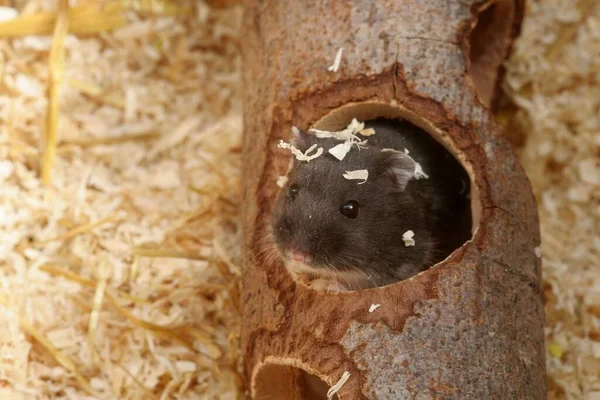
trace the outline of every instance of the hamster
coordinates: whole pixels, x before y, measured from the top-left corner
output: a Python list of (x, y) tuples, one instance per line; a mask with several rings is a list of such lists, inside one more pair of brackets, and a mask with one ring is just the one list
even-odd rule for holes
[[(271, 233), (274, 244), (287, 269), (294, 274), (307, 275), (313, 278), (313, 287), (319, 290), (355, 290), (387, 285), (410, 277), (442, 260), (471, 237), (470, 190), (470, 179), (463, 167), (445, 148), (423, 130), (405, 121), (377, 119), (365, 122), (365, 127), (374, 129), (375, 133), (362, 148), (353, 147), (341, 162), (326, 151), (342, 142), (335, 139), (319, 139), (312, 135), (298, 131), (294, 134), (293, 145), (303, 152), (315, 144), (325, 149), (322, 155), (308, 162), (294, 160), (285, 185), (280, 192), (272, 218)], [(344, 179), (344, 172), (365, 169), (369, 172), (366, 181)], [(414, 245), (402, 238), (407, 231), (414, 231)], [(425, 175), (415, 177), (414, 172), (420, 168)]]

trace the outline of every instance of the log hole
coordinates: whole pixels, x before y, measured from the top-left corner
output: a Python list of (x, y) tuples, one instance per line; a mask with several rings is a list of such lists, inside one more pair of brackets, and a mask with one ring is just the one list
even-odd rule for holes
[(480, 10), (474, 21), (468, 37), (469, 48), (468, 61), (469, 59), (468, 74), (472, 84), (481, 102), (491, 109), (495, 109), (500, 96), (496, 93), (503, 69), (502, 64), (509, 50), (511, 33), (516, 13), (514, 0), (500, 0)]
[[(253, 398), (260, 400), (284, 399), (289, 400), (327, 400), (327, 393), (330, 388), (328, 384), (315, 375), (308, 372), (301, 368), (289, 365), (282, 365), (278, 363), (266, 363), (261, 366), (254, 375), (252, 385), (252, 390)], [(339, 400), (340, 398), (335, 394), (332, 399)]]
[(381, 118), (395, 120), (405, 120), (418, 128), (425, 135), (429, 135), (435, 145), (439, 144), (455, 159), (466, 174), (466, 179), (469, 179), (470, 187), (470, 207), (461, 222), (454, 226), (445, 236), (449, 238), (449, 246), (444, 253), (439, 255), (436, 260), (421, 273), (424, 273), (433, 266), (444, 262), (458, 249), (465, 245), (472, 237), (478, 229), (481, 212), (481, 208), (477, 188), (473, 183), (473, 170), (463, 154), (456, 148), (453, 142), (446, 133), (436, 128), (427, 121), (398, 105), (392, 105), (381, 103), (368, 102), (348, 104), (329, 113), (314, 124), (314, 128), (323, 130), (336, 131), (344, 129), (353, 118), (363, 121), (375, 120)]

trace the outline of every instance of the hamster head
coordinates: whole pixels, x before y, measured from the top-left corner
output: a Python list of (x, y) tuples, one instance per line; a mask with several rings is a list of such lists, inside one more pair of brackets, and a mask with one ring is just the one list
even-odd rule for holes
[[(331, 278), (353, 289), (385, 285), (408, 277), (418, 272), (430, 246), (430, 240), (419, 227), (423, 222), (424, 207), (418, 191), (409, 190), (415, 166), (413, 159), (401, 152), (387, 151), (375, 147), (353, 148), (341, 162), (326, 151), (340, 142), (332, 139), (319, 139), (300, 132), (294, 139), (294, 145), (303, 152), (315, 143), (324, 148), (324, 153), (319, 157), (308, 162), (294, 160), (286, 185), (281, 190), (273, 216), (272, 231), (274, 242), (289, 271), (293, 273), (308, 273), (314, 276)], [(345, 171), (368, 170), (368, 178), (366, 182), (344, 179)], [(407, 247), (402, 239), (404, 233), (412, 229), (416, 234), (416, 246)]]

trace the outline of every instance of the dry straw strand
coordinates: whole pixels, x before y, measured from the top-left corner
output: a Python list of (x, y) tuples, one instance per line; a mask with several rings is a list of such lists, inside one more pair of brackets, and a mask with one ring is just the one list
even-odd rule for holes
[[(69, 8), (66, 17), (66, 23), (69, 27), (69, 32), (78, 35), (89, 35), (116, 29), (125, 25), (126, 21), (123, 11), (123, 7), (117, 3), (109, 3), (106, 7), (100, 8), (97, 6), (78, 6)], [(0, 37), (18, 37), (32, 35), (48, 35), (57, 30), (56, 26), (62, 12), (61, 9), (63, 2), (61, 1), (58, 12), (40, 12), (32, 14), (22, 13), (19, 17), (12, 20), (0, 23)]]
[[(96, 288), (97, 282), (80, 276), (80, 275), (74, 273), (49, 264), (47, 264), (40, 266), (40, 270), (47, 273), (52, 276), (60, 276), (66, 279), (80, 284), (84, 286), (92, 288)], [(135, 296), (133, 296), (125, 292), (119, 290), (113, 289), (108, 289), (113, 291), (120, 297), (129, 301), (136, 304), (150, 304), (148, 300)]]
[(51, 172), (54, 162), (56, 150), (58, 130), (58, 117), (60, 106), (60, 87), (64, 73), (65, 63), (65, 40), (69, 27), (69, 20), (68, 15), (69, 7), (68, 0), (60, 0), (53, 36), (53, 40), (49, 60), (49, 78), (48, 105), (46, 119), (46, 137), (42, 168), (42, 182), (49, 185), (51, 178)]
[(185, 252), (173, 250), (150, 249), (142, 248), (135, 248), (130, 252), (135, 256), (141, 257), (160, 258), (172, 258), (185, 259), (199, 261), (209, 261), (211, 258), (196, 254), (192, 254)]
[(43, 244), (54, 241), (65, 241), (70, 239), (76, 236), (90, 231), (95, 228), (108, 223), (114, 222), (117, 220), (117, 216), (115, 214), (111, 214), (99, 220), (84, 224), (76, 227), (56, 237), (47, 239), (41, 242)]
[[(65, 355), (52, 344), (48, 338), (35, 328), (21, 316), (18, 316), (19, 324), (22, 330), (34, 338), (56, 361), (61, 366), (73, 374), (76, 380), (83, 389), (88, 393), (92, 395), (96, 395), (90, 384), (77, 370), (75, 363), (70, 358)], [(0, 301), (5, 307), (9, 307), (8, 301), (0, 296)]]

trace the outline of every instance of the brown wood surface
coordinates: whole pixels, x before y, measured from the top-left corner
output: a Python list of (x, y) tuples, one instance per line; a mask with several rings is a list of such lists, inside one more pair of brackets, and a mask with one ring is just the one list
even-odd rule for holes
[[(242, 346), (245, 372), (253, 396), (258, 399), (309, 399), (299, 367), (333, 385), (347, 370), (351, 376), (339, 393), (341, 399), (544, 399), (546, 395), (540, 262), (533, 252), (540, 242), (535, 201), (528, 181), (513, 152), (500, 136), (489, 109), (496, 104), (502, 63), (520, 26), (524, 3), (519, 0), (483, 1), (469, 0), (259, 0), (246, 2), (243, 42), (245, 98), (245, 184), (243, 312)], [(402, 116), (423, 127), (455, 153), (469, 171), (474, 185), (473, 206), (476, 228), (474, 237), (445, 261), (411, 279), (381, 288), (345, 293), (316, 292), (294, 281), (280, 263), (266, 264), (260, 255), (261, 244), (278, 191), (275, 179), (286, 172), (290, 155), (275, 149), (279, 139), (288, 139), (291, 126), (341, 128), (353, 117)], [(327, 71), (339, 47), (345, 47), (340, 70), (336, 73)], [(371, 304), (382, 304), (374, 313), (367, 312)]]

